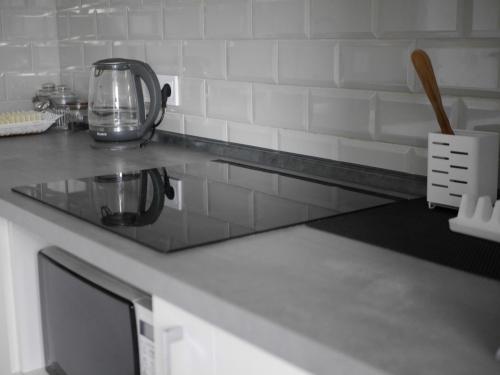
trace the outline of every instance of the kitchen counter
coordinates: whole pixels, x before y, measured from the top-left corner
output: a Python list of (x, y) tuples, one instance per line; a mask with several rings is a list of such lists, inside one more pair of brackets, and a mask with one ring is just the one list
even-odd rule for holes
[(151, 144), (146, 149), (115, 152), (91, 149), (88, 134), (54, 132), (43, 135), (0, 139), (0, 216), (95, 265), (212, 323), (314, 374), (500, 374), (500, 362), (495, 360), (495, 352), (500, 346), (500, 332), (497, 328), (500, 317), (500, 283), (416, 259), (302, 225), (165, 255), (156, 252), (12, 192), (10, 188), (17, 185), (109, 173), (117, 169), (127, 170), (214, 159), (209, 155), (171, 145)]

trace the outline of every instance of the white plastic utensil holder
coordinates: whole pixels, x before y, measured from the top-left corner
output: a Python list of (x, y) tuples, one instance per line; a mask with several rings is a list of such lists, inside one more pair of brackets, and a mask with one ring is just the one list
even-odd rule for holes
[(461, 197), (465, 194), (476, 196), (489, 196), (492, 202), (496, 200), (497, 192), (499, 138), (498, 133), (460, 130), (456, 130), (454, 135), (447, 135), (440, 133), (429, 133), (428, 142), (428, 164), (427, 199), (430, 209), (437, 205), (456, 208), (460, 206)]

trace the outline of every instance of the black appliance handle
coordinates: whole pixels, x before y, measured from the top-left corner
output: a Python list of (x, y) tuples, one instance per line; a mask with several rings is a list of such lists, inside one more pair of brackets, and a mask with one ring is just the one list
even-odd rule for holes
[[(161, 109), (162, 95), (160, 85), (156, 74), (148, 64), (138, 60), (129, 60), (130, 68), (131, 71), (134, 76), (137, 93), (139, 116), (140, 122), (138, 132), (138, 137), (143, 137), (146, 132), (154, 127), (156, 119)], [(150, 100), (151, 100), (148, 114), (145, 116), (145, 107), (142, 89), (141, 78), (145, 84), (149, 92)]]

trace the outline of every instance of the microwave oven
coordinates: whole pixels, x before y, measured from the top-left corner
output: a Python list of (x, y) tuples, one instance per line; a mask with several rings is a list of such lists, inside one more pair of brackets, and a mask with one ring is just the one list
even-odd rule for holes
[(39, 252), (38, 257), (43, 338), (44, 342), (45, 368), (50, 375), (108, 375), (112, 374), (129, 375), (154, 375), (154, 343), (151, 296), (142, 291), (115, 278), (59, 248), (51, 247)]

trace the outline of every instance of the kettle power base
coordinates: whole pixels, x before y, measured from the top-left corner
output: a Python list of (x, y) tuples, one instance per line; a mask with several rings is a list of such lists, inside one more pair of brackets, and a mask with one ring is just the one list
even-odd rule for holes
[(132, 141), (112, 142), (99, 142), (95, 141), (89, 145), (92, 149), (103, 150), (110, 150), (115, 151), (135, 149), (139, 148), (144, 141), (144, 140), (141, 139)]

